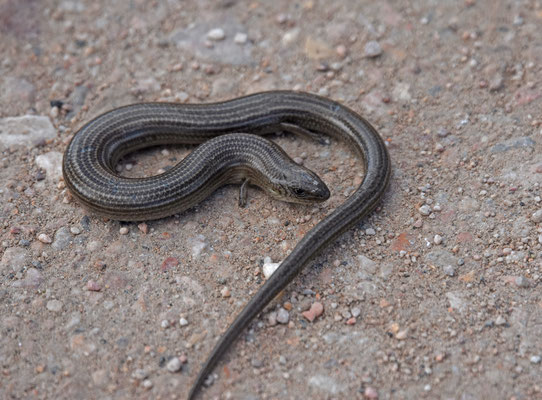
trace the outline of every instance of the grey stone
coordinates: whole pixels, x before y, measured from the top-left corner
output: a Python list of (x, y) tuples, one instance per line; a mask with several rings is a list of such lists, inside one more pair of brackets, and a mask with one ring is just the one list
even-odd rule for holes
[(281, 324), (287, 324), (289, 320), (289, 315), (288, 311), (281, 307), (278, 311), (277, 314), (276, 320)]
[(536, 144), (534, 140), (529, 137), (520, 137), (518, 138), (513, 138), (497, 144), (492, 147), (490, 151), (493, 153), (499, 153), (507, 151), (514, 149), (533, 149)]
[(33, 147), (46, 141), (56, 137), (57, 133), (49, 118), (44, 116), (25, 115), (17, 117), (9, 117), (0, 119), (0, 144), (6, 146), (18, 145), (28, 147)]
[(368, 57), (372, 58), (380, 56), (382, 53), (382, 49), (380, 45), (377, 41), (370, 41), (365, 44), (364, 51), (365, 56)]
[(66, 227), (60, 227), (56, 232), (54, 236), (54, 240), (51, 246), (56, 250), (61, 250), (67, 247), (72, 239), (72, 236), (69, 229)]

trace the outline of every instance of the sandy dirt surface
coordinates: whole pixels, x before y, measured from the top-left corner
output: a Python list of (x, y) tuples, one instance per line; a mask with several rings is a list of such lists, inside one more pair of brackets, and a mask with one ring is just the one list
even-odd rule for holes
[[(378, 210), (332, 245), (253, 322), (220, 363), (201, 399), (418, 399), (542, 399), (542, 2), (538, 0), (286, 1), (156, 1), (0, 0), (0, 215), (1, 219), (0, 276), (0, 399), (182, 399), (218, 337), (265, 279), (261, 270), (266, 256), (279, 263), (310, 228), (346, 198), (364, 174), (359, 159), (339, 142), (324, 146), (287, 135), (275, 138), (291, 156), (317, 172), (331, 188), (333, 198), (318, 206), (287, 205), (270, 199), (257, 189), (250, 190), (248, 207), (237, 207), (238, 187), (225, 187), (195, 208), (180, 215), (144, 224), (123, 224), (90, 214), (72, 199), (61, 178), (61, 156), (72, 135), (86, 121), (109, 108), (140, 101), (211, 102), (263, 90), (292, 89), (314, 92), (342, 102), (367, 118), (387, 141), (394, 169), (390, 188)], [(177, 163), (190, 148), (158, 148), (127, 157), (118, 168), (129, 177), (155, 174)], [(319, 301), (325, 312), (310, 323), (302, 313)]]

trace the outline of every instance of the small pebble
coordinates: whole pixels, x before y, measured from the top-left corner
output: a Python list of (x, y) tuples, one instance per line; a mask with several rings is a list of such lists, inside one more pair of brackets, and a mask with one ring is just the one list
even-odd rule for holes
[(538, 222), (542, 222), (542, 209), (541, 209), (533, 213), (531, 218), (533, 222), (538, 223)]
[(99, 284), (92, 280), (89, 280), (86, 286), (88, 291), (93, 291), (97, 292), (101, 290), (101, 286)]
[(428, 216), (431, 212), (431, 207), (429, 205), (425, 204), (426, 205), (422, 205), (419, 209), (419, 213), (424, 216)]
[(179, 320), (180, 327), (181, 326), (183, 327), (188, 325), (188, 321), (184, 318), (182, 316)]
[(278, 323), (283, 324), (287, 324), (289, 320), (289, 315), (288, 311), (281, 307), (279, 310), (278, 310), (276, 319)]
[(274, 312), (270, 312), (267, 317), (268, 319), (268, 323), (270, 326), (274, 326), (277, 325), (277, 312), (273, 311)]
[(396, 335), (396, 338), (399, 340), (403, 340), (407, 338), (408, 336), (408, 329), (407, 329), (399, 331)]
[(167, 329), (170, 325), (169, 321), (167, 320), (162, 320), (161, 323), (161, 328), (163, 329)]
[(375, 388), (374, 388), (367, 386), (365, 389), (363, 394), (364, 398), (371, 400), (377, 400), (379, 396), (378, 397), (378, 393)]
[(437, 234), (437, 235), (434, 236), (434, 240), (433, 240), (436, 245), (440, 245), (441, 244), (443, 240), (442, 236), (441, 236)]
[(538, 364), (540, 363), (542, 359), (541, 356), (535, 355), (537, 356), (531, 356), (530, 361), (530, 362), (534, 364)]
[(229, 298), (231, 295), (231, 293), (228, 287), (223, 287), (220, 292), (222, 297), (225, 298)]
[(348, 325), (354, 325), (356, 322), (356, 318), (354, 317), (352, 317), (350, 318), (346, 321), (347, 326)]
[(132, 373), (132, 377), (137, 380), (142, 380), (146, 379), (149, 375), (147, 371), (143, 369), (137, 369)]
[(52, 241), (51, 237), (44, 233), (42, 233), (38, 235), (38, 240), (43, 243), (48, 244), (52, 243)]
[(369, 228), (365, 230), (365, 234), (368, 235), (376, 235), (376, 231), (372, 228)]
[(234, 38), (234, 42), (238, 44), (245, 44), (247, 41), (248, 37), (246, 33), (236, 33), (235, 37)]
[(449, 131), (446, 129), (442, 127), (440, 127), (437, 131), (437, 135), (442, 138), (443, 138), (449, 135)]
[(451, 265), (446, 265), (445, 267), (444, 265), (443, 271), (445, 274), (451, 277), (455, 276), (456, 272), (455, 267)]
[(370, 57), (372, 58), (380, 56), (382, 53), (382, 49), (380, 45), (377, 41), (371, 41), (367, 42), (364, 48), (364, 52), (366, 57)]
[(139, 225), (138, 223), (138, 228), (142, 233), (147, 234), (149, 229), (148, 230), (148, 225), (145, 223), (140, 223)]
[(167, 370), (173, 373), (176, 372), (178, 372), (181, 368), (182, 364), (179, 358), (178, 357), (174, 357), (169, 361), (168, 362), (166, 366)]
[(279, 267), (280, 263), (274, 263), (272, 262), (270, 257), (265, 257), (264, 259), (264, 263), (262, 267), (262, 270), (265, 277), (267, 280), (275, 271), (275, 270)]
[(361, 312), (360, 308), (356, 307), (354, 308), (352, 308), (351, 313), (353, 317), (357, 318), (361, 313)]
[(207, 34), (207, 38), (211, 40), (218, 41), (223, 40), (225, 37), (225, 33), (223, 29), (219, 28), (217, 28), (210, 30)]
[(323, 305), (319, 302), (314, 302), (311, 306), (309, 310), (302, 313), (303, 316), (310, 322), (312, 322), (323, 313), (324, 309)]
[(515, 278), (515, 283), (518, 287), (523, 288), (527, 288), (530, 286), (530, 282), (529, 281), (526, 277), (522, 276), (519, 276)]
[(153, 386), (153, 384), (151, 380), (147, 379), (145, 379), (142, 383), (143, 387), (148, 390), (149, 388), (150, 390)]
[(495, 324), (498, 326), (504, 325), (506, 324), (506, 320), (504, 319), (505, 318), (499, 315), (495, 321)]
[(119, 233), (122, 235), (125, 235), (129, 233), (129, 228), (127, 227), (122, 227), (119, 229)]

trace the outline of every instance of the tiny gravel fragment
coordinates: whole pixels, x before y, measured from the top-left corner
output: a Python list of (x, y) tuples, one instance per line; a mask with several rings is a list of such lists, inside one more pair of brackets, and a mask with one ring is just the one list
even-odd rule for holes
[(451, 277), (455, 276), (456, 272), (455, 267), (451, 265), (447, 265), (443, 267), (443, 272), (447, 275)]
[(231, 296), (231, 293), (228, 287), (227, 288), (226, 286), (222, 288), (220, 292), (222, 297), (225, 298), (227, 298)]
[(505, 318), (499, 315), (495, 321), (495, 324), (499, 326), (504, 325), (506, 324), (506, 320), (504, 319)]
[(303, 312), (302, 314), (309, 322), (313, 322), (318, 316), (322, 315), (324, 309), (323, 305), (319, 302), (316, 302), (311, 305), (311, 308), (307, 311)]
[(437, 135), (442, 138), (443, 138), (449, 135), (449, 131), (446, 129), (442, 127), (440, 127), (437, 131)]
[(211, 40), (218, 41), (223, 40), (225, 37), (225, 33), (223, 29), (219, 28), (217, 28), (210, 30), (207, 34), (207, 38)]
[(262, 270), (265, 277), (267, 280), (275, 271), (275, 270), (279, 267), (280, 263), (274, 263), (272, 262), (270, 257), (265, 257), (264, 259), (264, 263), (262, 267)]
[(518, 287), (523, 288), (527, 288), (530, 286), (530, 282), (529, 281), (526, 277), (522, 276), (519, 276), (515, 278), (515, 283)]
[(82, 232), (81, 231), (78, 227), (74, 226), (73, 226), (70, 228), (70, 232), (74, 235), (78, 235)]
[(380, 45), (377, 41), (371, 41), (367, 42), (364, 48), (364, 52), (366, 57), (370, 57), (372, 58), (377, 57), (382, 54), (382, 49)]
[(378, 392), (374, 388), (367, 386), (369, 387), (366, 387), (363, 394), (364, 398), (371, 400), (377, 400), (379, 396), (378, 397)]
[(442, 236), (441, 236), (437, 234), (437, 235), (434, 236), (434, 240), (433, 240), (436, 245), (440, 245), (441, 244), (443, 240)]
[(124, 235), (128, 234), (129, 230), (129, 228), (127, 227), (122, 227), (119, 229), (119, 233), (122, 235)]
[(145, 223), (140, 223), (139, 225), (138, 223), (138, 228), (142, 233), (147, 234), (148, 232), (148, 225)]
[(101, 286), (96, 282), (92, 280), (89, 280), (86, 286), (88, 291), (93, 291), (97, 292), (101, 290)]
[(234, 38), (234, 42), (238, 44), (243, 44), (247, 42), (247, 38), (248, 38), (246, 33), (236, 33), (235, 37)]
[(174, 357), (169, 361), (168, 362), (166, 366), (167, 370), (173, 373), (176, 372), (178, 372), (181, 368), (182, 364), (179, 358), (178, 357)]
[(142, 369), (137, 369), (132, 373), (132, 377), (137, 380), (143, 380), (147, 378), (149, 374), (148, 373), (146, 370)]
[(537, 356), (531, 356), (530, 361), (530, 362), (534, 364), (538, 364), (540, 363), (542, 359), (541, 356), (535, 355)]
[(161, 328), (166, 329), (170, 326), (170, 324), (168, 320), (166, 319), (161, 321)]
[(289, 320), (289, 315), (288, 311), (281, 307), (279, 310), (278, 310), (276, 319), (278, 323), (283, 324), (287, 324)]
[(428, 216), (431, 212), (431, 207), (429, 205), (425, 204), (426, 205), (422, 205), (419, 209), (419, 213), (424, 216)]
[(38, 240), (43, 243), (48, 244), (52, 243), (52, 241), (51, 237), (44, 233), (42, 233), (38, 235)]
[(145, 379), (142, 383), (143, 387), (148, 390), (149, 388), (150, 390), (153, 386), (153, 384), (151, 380), (147, 379)]
[(182, 316), (179, 320), (179, 322), (180, 326), (184, 327), (184, 326), (188, 325), (188, 321), (184, 318)]
[(533, 222), (537, 223), (542, 222), (542, 209), (541, 209), (533, 213), (531, 218)]

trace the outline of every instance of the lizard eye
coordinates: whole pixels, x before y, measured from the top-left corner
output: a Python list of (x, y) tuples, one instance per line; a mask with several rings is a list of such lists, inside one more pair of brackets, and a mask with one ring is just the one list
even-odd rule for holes
[(304, 190), (300, 188), (295, 188), (295, 187), (291, 189), (295, 196), (300, 197), (304, 197), (306, 194), (305, 190)]

